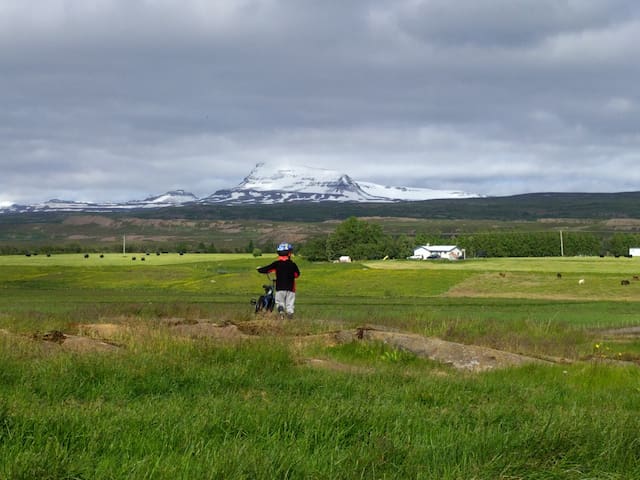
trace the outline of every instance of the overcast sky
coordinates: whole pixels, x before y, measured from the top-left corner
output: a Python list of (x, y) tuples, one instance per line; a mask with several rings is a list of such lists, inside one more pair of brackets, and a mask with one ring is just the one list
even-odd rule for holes
[(491, 196), (547, 191), (614, 192), (640, 190), (640, 2), (633, 0), (0, 0), (0, 204), (44, 201), (53, 198), (91, 201), (134, 200), (180, 187), (201, 197), (238, 184), (258, 162), (317, 167), (341, 171), (358, 180), (390, 185), (462, 190)]

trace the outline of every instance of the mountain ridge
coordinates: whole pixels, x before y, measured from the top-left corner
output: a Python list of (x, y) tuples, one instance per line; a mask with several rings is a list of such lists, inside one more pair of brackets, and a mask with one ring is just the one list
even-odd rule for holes
[(417, 201), (443, 198), (474, 198), (482, 196), (465, 192), (420, 188), (385, 186), (369, 182), (354, 181), (349, 175), (336, 171), (303, 166), (289, 167), (275, 166), (264, 163), (258, 163), (248, 176), (237, 186), (231, 189), (220, 190), (202, 200), (205, 203), (248, 204), (260, 203), (265, 204), (306, 201), (311, 202), (333, 201), (338, 202), (384, 202)]
[(143, 200), (135, 200), (124, 202), (84, 202), (69, 200), (52, 199), (44, 202), (27, 205), (14, 204), (0, 209), (0, 213), (57, 212), (83, 212), (94, 213), (183, 206), (192, 204), (253, 205), (299, 202), (327, 202), (386, 203), (457, 198), (477, 198), (483, 196), (464, 192), (407, 187), (385, 186), (369, 182), (358, 182), (346, 174), (337, 171), (301, 166), (294, 167), (278, 166), (261, 162), (235, 187), (218, 190), (212, 194), (202, 198), (184, 190), (174, 190), (162, 194), (147, 197)]

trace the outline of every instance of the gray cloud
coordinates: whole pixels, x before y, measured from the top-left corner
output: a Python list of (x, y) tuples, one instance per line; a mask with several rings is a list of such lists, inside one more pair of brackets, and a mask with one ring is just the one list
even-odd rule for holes
[(181, 187), (203, 196), (238, 183), (257, 162), (289, 162), (340, 170), (357, 179), (399, 185), (454, 189), (496, 195), (541, 191), (608, 191), (639, 190), (640, 179), (632, 167), (640, 161), (640, 95), (637, 85), (640, 78), (640, 4), (631, 0), (607, 0), (584, 2), (476, 0), (366, 0), (318, 2), (314, 0), (143, 1), (126, 0), (4, 0), (0, 5), (0, 192), (0, 202), (40, 201), (55, 197), (88, 200), (128, 200)]

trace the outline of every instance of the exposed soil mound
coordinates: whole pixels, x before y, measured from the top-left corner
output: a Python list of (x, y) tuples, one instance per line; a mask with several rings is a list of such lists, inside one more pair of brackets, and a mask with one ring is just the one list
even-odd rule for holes
[(251, 321), (238, 324), (238, 328), (245, 334), (253, 336), (286, 336), (286, 332), (282, 321), (280, 320), (268, 318), (268, 319)]
[[(172, 334), (179, 336), (191, 338), (238, 339), (247, 337), (236, 325), (226, 323), (222, 324), (213, 323), (205, 320), (195, 320), (176, 318), (161, 319), (159, 323)], [(106, 323), (102, 324), (83, 324), (78, 326), (79, 335), (113, 342), (128, 337), (139, 335), (144, 335), (144, 329), (137, 331), (135, 327), (125, 324)]]
[(120, 347), (98, 340), (82, 336), (66, 335), (64, 340), (60, 346), (65, 350), (80, 352), (113, 352), (118, 351)]
[(52, 330), (54, 331), (47, 332), (43, 334), (34, 334), (34, 338), (38, 339), (45, 341), (61, 344), (65, 341), (66, 337), (63, 332), (56, 330)]
[(178, 324), (170, 328), (171, 332), (181, 336), (185, 336), (191, 338), (202, 338), (229, 339), (240, 339), (248, 337), (235, 325), (229, 324), (218, 325), (214, 323), (206, 322), (198, 322), (194, 323)]
[(387, 331), (369, 327), (363, 327), (353, 331), (344, 331), (336, 333), (336, 339), (343, 344), (357, 340), (366, 341), (380, 341), (399, 349), (409, 351), (422, 358), (427, 358), (450, 365), (457, 369), (478, 372), (533, 363), (550, 364), (548, 361), (481, 346), (469, 345), (446, 341), (436, 338), (407, 333)]
[(34, 334), (34, 339), (53, 344), (60, 345), (60, 349), (77, 352), (110, 352), (119, 350), (119, 347), (102, 341), (84, 336), (71, 335), (55, 330), (41, 334)]
[(78, 326), (78, 334), (81, 336), (87, 336), (93, 338), (112, 340), (120, 338), (131, 333), (131, 327), (127, 325), (110, 323), (100, 323), (98, 324), (83, 324)]
[[(320, 344), (327, 346), (362, 341), (367, 342), (382, 342), (395, 348), (411, 352), (419, 357), (431, 359), (464, 371), (478, 372), (533, 363), (550, 364), (550, 361), (476, 345), (467, 345), (416, 334), (389, 330), (384, 327), (374, 326), (361, 327), (354, 330), (345, 330), (314, 335), (291, 335), (287, 333), (285, 324), (276, 320), (259, 320), (241, 323), (237, 325), (229, 323), (218, 324), (205, 320), (189, 320), (174, 318), (159, 322), (173, 335), (194, 339), (207, 338), (224, 341), (238, 341), (250, 338), (278, 337), (290, 343), (291, 348), (301, 356), (303, 363), (313, 367), (345, 372), (366, 373), (368, 369), (319, 358), (304, 358), (310, 344)], [(31, 337), (45, 345), (75, 352), (102, 352), (117, 351), (120, 347), (114, 344), (126, 337), (135, 342), (136, 335), (145, 335), (146, 330), (120, 323), (104, 323), (78, 325), (78, 335), (71, 335), (58, 331), (52, 331), (42, 334), (35, 334)], [(640, 335), (640, 327), (615, 331)], [(10, 331), (0, 330), (0, 334), (10, 335)]]
[(188, 319), (176, 317), (171, 317), (169, 318), (165, 318), (159, 319), (159, 323), (164, 326), (170, 327), (174, 327), (180, 325), (191, 325), (196, 324), (201, 322), (200, 320), (192, 319)]

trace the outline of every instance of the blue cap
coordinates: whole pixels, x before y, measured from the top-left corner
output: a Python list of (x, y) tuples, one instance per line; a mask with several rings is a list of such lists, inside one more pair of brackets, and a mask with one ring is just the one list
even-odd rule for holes
[(277, 253), (284, 253), (289, 252), (293, 250), (293, 246), (291, 244), (287, 243), (282, 243), (278, 245), (277, 250), (276, 248)]

